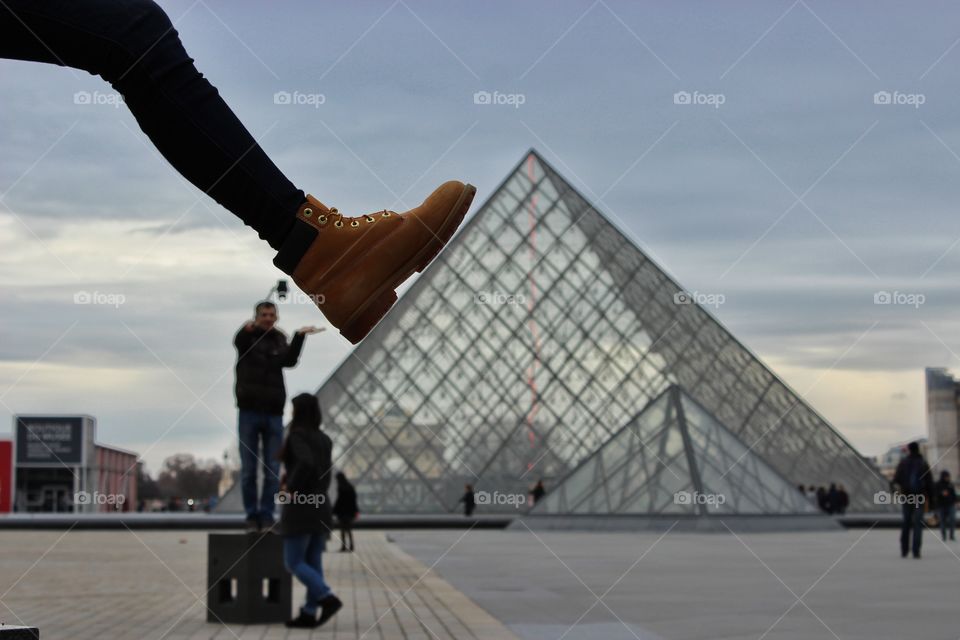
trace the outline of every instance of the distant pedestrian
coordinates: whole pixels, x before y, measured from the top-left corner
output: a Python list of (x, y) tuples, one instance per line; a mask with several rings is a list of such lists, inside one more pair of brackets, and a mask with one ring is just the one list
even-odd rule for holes
[[(286, 627), (313, 628), (323, 624), (341, 608), (342, 604), (325, 581), (322, 564), (322, 555), (332, 523), (331, 510), (326, 497), (332, 469), (332, 443), (329, 437), (320, 430), (321, 413), (317, 397), (305, 392), (292, 399), (293, 413), (287, 437), (281, 448), (281, 456), (286, 471), (283, 504), (279, 529), (283, 537), (284, 563), (288, 571), (307, 587), (306, 600), (297, 617), (286, 622)], [(321, 609), (319, 621), (316, 616), (318, 605)]]
[(333, 512), (338, 521), (341, 538), (341, 552), (351, 552), (355, 551), (354, 539), (352, 531), (353, 523), (358, 516), (359, 512), (356, 492), (354, 487), (342, 472), (338, 472), (336, 476), (337, 484), (337, 498), (334, 504)]
[(464, 505), (464, 515), (469, 518), (474, 512), (476, 505), (475, 494), (472, 485), (466, 483), (465, 488), (465, 492), (458, 502), (463, 503)]
[(838, 503), (834, 511), (840, 515), (844, 515), (849, 505), (849, 495), (846, 491), (844, 485), (840, 484), (838, 487)]
[(532, 498), (533, 505), (535, 505), (545, 496), (546, 492), (542, 479), (539, 479), (535, 486), (531, 489), (530, 494)]
[(805, 496), (806, 494), (806, 490), (804, 485), (803, 484), (799, 484), (797, 488), (798, 488), (799, 493), (800, 493)]
[(919, 558), (922, 540), (923, 516), (927, 504), (933, 493), (933, 485), (929, 466), (920, 453), (918, 442), (911, 442), (908, 446), (908, 455), (901, 459), (896, 469), (892, 484), (899, 492), (898, 501), (902, 504), (901, 547), (901, 556), (905, 558), (912, 549), (913, 558)]
[(942, 539), (946, 542), (949, 533), (949, 540), (955, 541), (956, 504), (957, 500), (957, 494), (949, 472), (943, 469), (940, 476), (940, 480), (935, 484), (936, 506), (938, 513), (938, 518), (940, 525)]
[(839, 513), (840, 498), (838, 489), (836, 483), (831, 483), (827, 493), (827, 499), (826, 512), (831, 515)]
[(823, 486), (819, 486), (816, 491), (816, 498), (817, 504), (821, 511), (825, 512), (829, 512), (829, 508), (828, 492)]

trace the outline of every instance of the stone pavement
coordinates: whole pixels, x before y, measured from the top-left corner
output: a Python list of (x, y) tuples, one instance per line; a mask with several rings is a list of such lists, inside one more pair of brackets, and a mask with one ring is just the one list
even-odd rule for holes
[[(206, 623), (206, 533), (166, 531), (1, 531), (0, 536), (0, 623), (39, 626), (42, 640), (71, 639), (247, 639), (317, 638), (389, 640), (394, 639), (510, 640), (517, 637), (427, 567), (389, 542), (382, 532), (356, 532), (356, 554), (327, 553), (323, 558), (328, 581), (344, 602), (344, 607), (332, 621), (317, 631), (288, 630), (281, 625), (224, 625)], [(303, 601), (304, 588), (295, 581), (294, 606)]]

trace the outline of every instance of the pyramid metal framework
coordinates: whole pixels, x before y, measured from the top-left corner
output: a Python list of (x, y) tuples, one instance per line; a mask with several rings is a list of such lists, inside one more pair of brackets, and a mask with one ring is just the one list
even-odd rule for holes
[(708, 515), (816, 514), (820, 511), (786, 479), (752, 453), (750, 449), (677, 386), (671, 386), (571, 473), (532, 510), (532, 514)]
[(523, 493), (540, 477), (553, 487), (671, 385), (677, 385), (766, 464), (793, 484), (842, 482), (851, 496), (851, 511), (874, 511), (873, 496), (887, 484), (866, 465), (854, 448), (699, 305), (532, 149), (383, 319), (317, 391), (339, 466), (355, 482), (364, 512), (439, 513), (454, 510), (467, 482), (478, 490)]

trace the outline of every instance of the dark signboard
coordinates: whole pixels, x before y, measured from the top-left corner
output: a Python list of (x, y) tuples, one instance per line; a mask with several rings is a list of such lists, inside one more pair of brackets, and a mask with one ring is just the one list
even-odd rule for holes
[(45, 463), (75, 465), (82, 464), (83, 445), (82, 418), (78, 417), (17, 417), (16, 448), (16, 464)]

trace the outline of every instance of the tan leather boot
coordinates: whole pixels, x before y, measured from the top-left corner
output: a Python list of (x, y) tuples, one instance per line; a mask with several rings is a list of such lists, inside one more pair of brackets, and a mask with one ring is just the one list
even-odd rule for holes
[[(347, 217), (310, 196), (298, 211), (296, 229), (273, 262), (293, 277), (294, 282), (311, 297), (328, 320), (352, 343), (356, 344), (370, 331), (397, 300), (395, 289), (416, 271), (422, 271), (440, 251), (456, 230), (470, 206), (476, 191), (474, 186), (451, 180), (440, 186), (419, 206), (404, 213), (383, 211), (358, 217)], [(290, 258), (296, 244), (307, 248), (294, 266)]]

